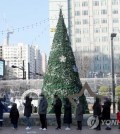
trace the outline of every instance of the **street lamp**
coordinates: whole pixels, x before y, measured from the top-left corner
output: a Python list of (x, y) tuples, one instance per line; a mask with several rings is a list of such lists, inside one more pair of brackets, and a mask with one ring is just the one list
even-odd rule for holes
[(26, 72), (24, 68), (24, 59), (23, 61), (23, 66), (21, 67), (17, 67), (19, 66), (12, 65), (12, 68), (17, 68), (23, 71), (23, 80), (26, 79)]
[[(24, 65), (24, 59), (23, 62), (23, 66), (21, 67), (13, 65), (12, 64), (12, 68), (17, 68), (23, 71), (23, 80), (26, 79), (26, 73)], [(28, 79), (30, 79), (30, 74), (39, 75), (39, 76), (43, 76), (43, 75), (38, 73), (34, 73), (30, 71), (30, 64), (28, 62)]]
[(113, 45), (113, 38), (116, 37), (117, 34), (115, 33), (111, 33), (111, 66), (112, 80), (112, 85), (113, 99), (113, 113), (115, 113), (115, 85), (114, 72), (114, 58)]

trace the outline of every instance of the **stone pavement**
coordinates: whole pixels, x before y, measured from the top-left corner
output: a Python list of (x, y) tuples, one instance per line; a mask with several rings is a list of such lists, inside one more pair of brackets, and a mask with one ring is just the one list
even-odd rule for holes
[(31, 130), (25, 130), (25, 126), (21, 126), (17, 129), (19, 130), (13, 130), (12, 127), (4, 127), (1, 129), (0, 130), (0, 134), (102, 134), (100, 133), (104, 134), (108, 133), (111, 134), (115, 133), (116, 134), (120, 134), (120, 129), (118, 129), (118, 128), (114, 126), (113, 128), (112, 126), (112, 130), (105, 130), (105, 127), (102, 127), (101, 131), (94, 130), (90, 129), (86, 126), (83, 126), (83, 130), (76, 130), (76, 127), (74, 126), (72, 126), (70, 131), (68, 130), (67, 132), (63, 126), (61, 130), (55, 130), (55, 127), (53, 126), (48, 126), (48, 127), (47, 131), (39, 130), (39, 127), (37, 126), (33, 126)]

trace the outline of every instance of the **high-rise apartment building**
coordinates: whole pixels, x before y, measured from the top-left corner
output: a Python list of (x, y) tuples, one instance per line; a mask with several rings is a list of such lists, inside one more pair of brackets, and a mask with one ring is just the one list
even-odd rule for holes
[[(111, 72), (111, 33), (117, 33), (117, 35), (114, 39), (113, 41), (114, 49), (114, 59), (115, 63), (114, 64), (116, 73), (120, 72), (120, 32), (119, 34), (120, 28), (120, 0), (61, 0), (63, 1), (55, 0), (49, 0), (49, 9), (50, 27), (50, 31), (51, 43), (55, 32), (55, 27), (57, 23), (59, 14), (60, 5), (61, 5), (63, 12), (66, 24), (70, 38), (72, 47), (75, 55), (77, 66), (81, 66), (82, 63), (80, 63), (81, 59), (82, 58), (86, 56), (89, 58), (89, 69), (87, 69), (87, 75), (91, 72), (95, 72), (99, 74), (106, 74), (110, 72)], [(79, 68), (81, 69), (80, 72), (83, 68)]]
[[(24, 78), (28, 79), (29, 78), (36, 78), (36, 73), (39, 73), (40, 74), (41, 59), (40, 58), (40, 51), (38, 47), (34, 46), (21, 43), (17, 44), (19, 45), (3, 45), (2, 48), (2, 57), (5, 61), (7, 69), (7, 71), (6, 73), (8, 74), (5, 76), (10, 78), (8, 79), (16, 78), (23, 78), (23, 67), (24, 69), (24, 73), (25, 71)], [(17, 66), (14, 68), (12, 68), (12, 66)], [(7, 78), (5, 78), (7, 79), (9, 78)]]
[(41, 73), (44, 75), (47, 69), (47, 57), (45, 53), (41, 53)]

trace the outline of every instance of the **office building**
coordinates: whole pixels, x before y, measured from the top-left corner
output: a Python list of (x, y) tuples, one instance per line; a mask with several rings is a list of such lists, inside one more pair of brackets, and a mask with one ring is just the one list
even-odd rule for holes
[(47, 69), (47, 57), (45, 53), (41, 53), (41, 73), (44, 75)]
[[(19, 43), (15, 45), (3, 45), (2, 48), (2, 58), (4, 59), (6, 63), (6, 67), (9, 68), (7, 72), (9, 74), (5, 77), (10, 77), (5, 79), (20, 79), (18, 78), (22, 79), (23, 77), (23, 68), (24, 70), (24, 79), (32, 79), (36, 78), (36, 73), (41, 73), (40, 70), (40, 64), (41, 66), (40, 61), (41, 63), (40, 58), (40, 49), (37, 47), (32, 45), (22, 44), (24, 43)], [(12, 66), (17, 66), (13, 68), (12, 67)]]
[(120, 70), (120, 32), (119, 34), (120, 28), (120, 0), (61, 0), (63, 1), (55, 0), (49, 0), (49, 7), (50, 29), (50, 38), (51, 36), (50, 43), (51, 43), (54, 36), (56, 26), (58, 19), (60, 6), (58, 5), (61, 5), (63, 12), (63, 13), (70, 38), (72, 47), (73, 49), (76, 60), (77, 65), (79, 69), (79, 73), (82, 69), (82, 66), (81, 68), (83, 62), (80, 62), (82, 58), (86, 57), (85, 56), (89, 58), (89, 67), (87, 70), (87, 76), (92, 75), (92, 77), (101, 75), (104, 76), (109, 73), (111, 72), (111, 33), (117, 33), (117, 35), (114, 39), (113, 41), (114, 49), (114, 59), (115, 73), (118, 73)]

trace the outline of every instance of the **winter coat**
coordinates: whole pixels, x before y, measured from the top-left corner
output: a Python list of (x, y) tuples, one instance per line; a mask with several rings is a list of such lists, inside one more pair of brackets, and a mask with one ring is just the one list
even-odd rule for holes
[(110, 112), (111, 102), (110, 101), (106, 101), (103, 106), (102, 115), (102, 119), (105, 120), (110, 120)]
[(77, 104), (76, 111), (76, 120), (78, 121), (82, 121), (83, 119), (83, 108), (81, 104), (79, 104), (81, 103)]
[(72, 112), (71, 103), (67, 104), (65, 104), (64, 107), (64, 115), (63, 122), (67, 124), (71, 124), (72, 122)]
[(24, 111), (24, 116), (29, 117), (31, 116), (32, 110), (32, 104), (31, 103), (32, 99), (30, 98), (26, 99), (26, 102), (24, 104), (24, 108), (25, 106)]
[(116, 114), (118, 123), (120, 124), (120, 112), (116, 112), (118, 113)]
[(39, 100), (38, 109), (38, 113), (41, 114), (46, 114), (47, 112), (48, 103), (45, 97), (43, 97), (43, 98)]
[(53, 106), (53, 107), (55, 114), (61, 114), (62, 102), (60, 98), (56, 98), (54, 103)]
[(96, 101), (93, 106), (93, 115), (95, 116), (99, 116), (100, 118), (101, 114), (101, 106), (99, 102), (97, 103)]
[(120, 111), (120, 99), (119, 97), (118, 104), (118, 111)]
[(7, 109), (4, 105), (3, 105), (1, 101), (0, 102), (0, 120), (3, 120), (3, 112), (8, 110)]
[(12, 124), (17, 124), (18, 122), (19, 117), (19, 113), (17, 108), (11, 108), (10, 113), (9, 119), (10, 117), (11, 121)]

